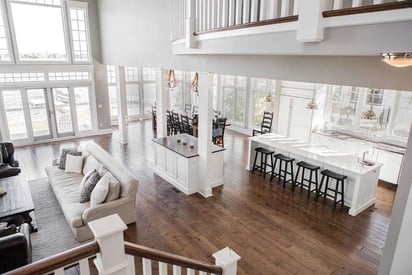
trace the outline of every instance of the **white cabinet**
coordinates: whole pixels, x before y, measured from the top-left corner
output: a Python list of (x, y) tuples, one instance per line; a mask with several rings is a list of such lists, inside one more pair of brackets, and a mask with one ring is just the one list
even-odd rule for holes
[(402, 165), (403, 159), (403, 155), (401, 154), (396, 153), (378, 149), (375, 149), (376, 153), (376, 161), (382, 163), (383, 165), (381, 168), (381, 173), (380, 171), (379, 179), (395, 184), (398, 184), (399, 175)]

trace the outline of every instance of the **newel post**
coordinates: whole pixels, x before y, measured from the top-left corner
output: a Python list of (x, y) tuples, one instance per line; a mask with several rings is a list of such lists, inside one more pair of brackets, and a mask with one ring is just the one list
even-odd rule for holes
[(96, 256), (98, 257), (93, 261), (100, 275), (128, 275), (128, 261), (125, 252), (123, 235), (123, 231), (128, 228), (117, 214), (115, 214), (100, 219), (89, 222), (88, 225), (95, 236), (95, 240), (99, 243), (100, 251)]
[(215, 264), (218, 266), (222, 267), (223, 271), (223, 275), (236, 275), (237, 273), (237, 263), (241, 258), (239, 255), (228, 247), (225, 247), (225, 248), (213, 254), (213, 256), (215, 259)]

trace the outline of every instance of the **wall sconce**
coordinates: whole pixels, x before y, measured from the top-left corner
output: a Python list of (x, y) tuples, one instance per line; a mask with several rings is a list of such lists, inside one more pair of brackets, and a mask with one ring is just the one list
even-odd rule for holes
[(169, 70), (167, 75), (165, 83), (166, 85), (166, 87), (171, 88), (175, 88), (177, 86), (177, 82), (178, 82), (176, 78), (174, 70)]
[(381, 56), (381, 60), (389, 65), (396, 67), (404, 67), (411, 66), (412, 64), (412, 52), (396, 52), (390, 53), (382, 53)]
[(190, 89), (197, 95), (199, 95), (198, 87), (199, 77), (198, 73), (196, 72), (193, 80), (189, 85)]

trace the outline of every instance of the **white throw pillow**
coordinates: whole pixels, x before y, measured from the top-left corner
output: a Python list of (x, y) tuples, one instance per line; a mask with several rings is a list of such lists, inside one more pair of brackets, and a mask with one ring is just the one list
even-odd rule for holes
[(81, 190), (82, 190), (85, 183), (92, 174), (96, 172), (96, 171), (97, 170), (93, 169), (91, 170), (85, 175), (84, 176), (82, 179), (82, 181), (80, 183), (79, 188), (79, 192), (81, 192)]
[(108, 202), (113, 201), (118, 199), (120, 195), (120, 184), (118, 180), (109, 172), (107, 172), (106, 175), (108, 175), (110, 180), (109, 181), (109, 191), (107, 196), (104, 202)]
[(104, 175), (98, 182), (94, 188), (91, 194), (90, 202), (91, 206), (94, 206), (100, 204), (104, 202), (108, 194), (109, 190), (110, 179), (108, 175)]
[(65, 172), (68, 173), (82, 173), (83, 161), (83, 156), (76, 156), (68, 154), (66, 155), (66, 159)]
[(85, 160), (82, 173), (85, 175), (91, 170), (95, 169), (97, 172), (99, 169), (99, 168), (101, 165), (96, 159), (94, 156), (90, 155), (85, 159)]

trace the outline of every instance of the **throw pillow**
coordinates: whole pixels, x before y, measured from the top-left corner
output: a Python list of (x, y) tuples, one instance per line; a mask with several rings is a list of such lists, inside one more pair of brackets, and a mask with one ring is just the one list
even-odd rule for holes
[(85, 176), (89, 171), (95, 169), (93, 170), (98, 170), (100, 165), (101, 165), (96, 159), (94, 156), (91, 155), (86, 157), (84, 162), (83, 171), (82, 171)]
[(81, 183), (80, 181), (79, 189), (79, 193), (80, 193), (85, 183), (91, 175), (95, 173), (96, 171), (97, 170), (93, 169), (91, 170), (85, 175), (84, 176), (82, 179)]
[(61, 169), (65, 169), (66, 163), (66, 158), (67, 154), (78, 156), (81, 156), (81, 152), (79, 152), (75, 149), (71, 149), (63, 148), (59, 159), (59, 168)]
[(85, 181), (84, 185), (81, 187), (80, 192), (80, 203), (84, 203), (90, 201), (90, 197), (93, 190), (100, 178), (100, 176), (98, 172), (96, 170), (95, 172), (91, 174), (89, 178)]
[(68, 173), (82, 173), (83, 161), (83, 156), (76, 156), (68, 154), (66, 156), (66, 161), (65, 172)]
[(104, 202), (108, 194), (109, 190), (109, 184), (110, 180), (108, 175), (107, 174), (101, 178), (100, 179), (94, 188), (91, 194), (90, 204), (93, 206), (100, 204)]
[(106, 175), (108, 175), (109, 179), (109, 191), (107, 196), (104, 202), (108, 202), (113, 201), (118, 199), (120, 194), (120, 184), (118, 180), (109, 172), (107, 172)]

